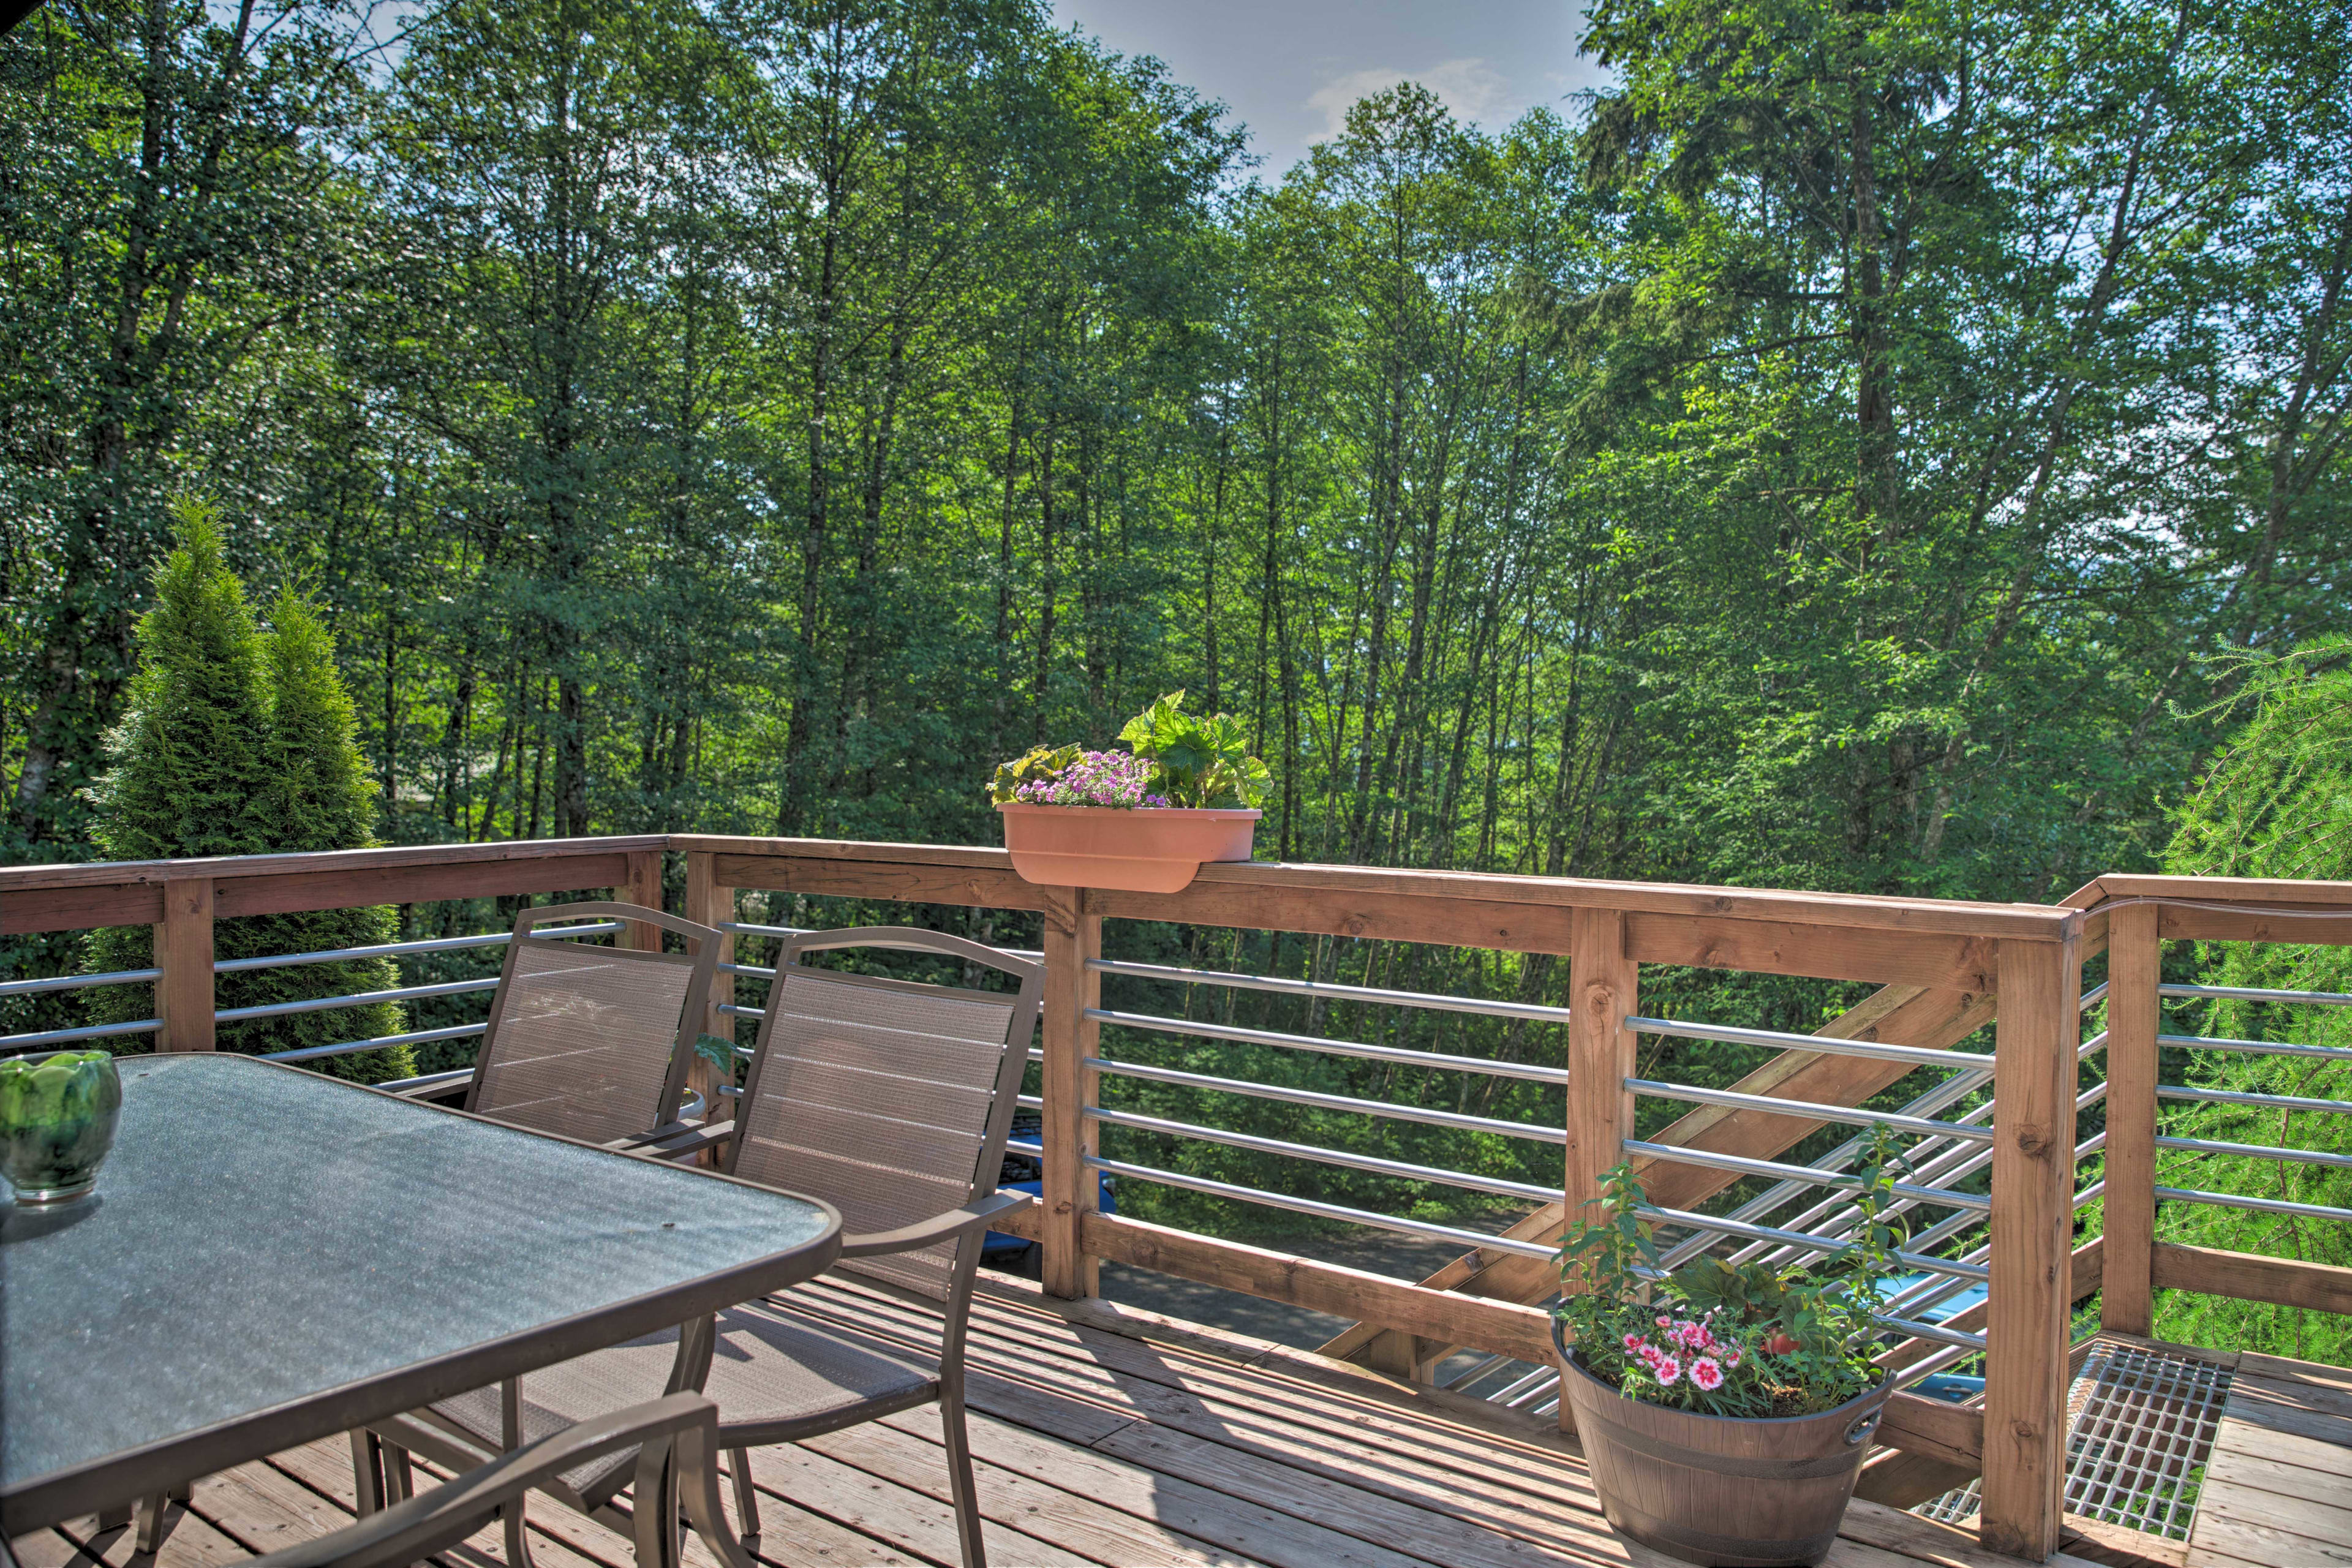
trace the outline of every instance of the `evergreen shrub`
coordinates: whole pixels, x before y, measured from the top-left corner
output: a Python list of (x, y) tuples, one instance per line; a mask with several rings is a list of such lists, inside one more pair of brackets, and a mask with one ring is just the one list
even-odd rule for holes
[[(269, 628), (258, 626), (207, 510), (183, 507), (178, 545), (156, 574), (154, 605), (137, 627), (141, 658), (123, 721), (109, 737), (110, 771), (93, 791), (97, 840), (108, 859), (139, 860), (353, 848), (372, 846), (373, 789), (355, 742), (355, 711), (334, 669), (332, 639), (309, 601), (289, 587), (271, 605)], [(216, 959), (380, 945), (396, 939), (395, 910), (379, 906), (224, 919), (215, 925)], [(228, 1009), (388, 989), (401, 983), (393, 959), (374, 958), (217, 973), (216, 1006)], [(223, 1025), (218, 1048), (259, 1055), (399, 1033), (404, 1012), (390, 1003)], [(152, 928), (136, 925), (91, 932), (88, 965), (106, 972), (152, 966)], [(316, 1068), (361, 1081), (380, 1082), (414, 1075), (406, 1046), (319, 1060)], [(118, 1023), (154, 1016), (152, 985), (99, 986), (84, 994), (91, 1023)], [(152, 1049), (143, 1037), (115, 1041), (118, 1053)]]

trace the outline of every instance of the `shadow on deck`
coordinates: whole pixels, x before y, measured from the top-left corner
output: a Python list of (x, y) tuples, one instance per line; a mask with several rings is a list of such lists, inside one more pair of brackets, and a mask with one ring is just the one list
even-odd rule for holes
[[(1097, 1301), (1063, 1305), (1016, 1281), (986, 1284), (974, 1310), (971, 1394), (990, 1559), (996, 1568), (1257, 1564), (1274, 1568), (1530, 1568), (1549, 1563), (1664, 1565), (1668, 1560), (1616, 1538), (1602, 1522), (1576, 1445), (1535, 1419), (1442, 1392), (1411, 1388), (1324, 1358)], [(2237, 1568), (2352, 1560), (2352, 1373), (2234, 1356), (2235, 1376), (2189, 1543), (2147, 1541), (2149, 1563)], [(757, 1555), (780, 1568), (845, 1564), (953, 1564), (957, 1553), (931, 1409), (752, 1456), (764, 1526)], [(202, 1481), (174, 1520), (152, 1568), (221, 1568), (341, 1524), (353, 1503), (347, 1449), (330, 1440)], [(1868, 1502), (1855, 1503), (1832, 1563), (1844, 1568), (2006, 1566), (1962, 1530)], [(558, 1506), (533, 1504), (534, 1546), (541, 1568), (631, 1568), (625, 1539)], [(100, 1532), (86, 1519), (15, 1542), (23, 1568), (149, 1568), (123, 1530)], [(910, 1327), (909, 1309), (853, 1286), (827, 1282), (794, 1293), (795, 1306), (887, 1339)], [(2119, 1561), (2112, 1533), (2053, 1562)], [(456, 1556), (477, 1563), (499, 1560), (494, 1529)], [(696, 1542), (692, 1568), (715, 1568)]]

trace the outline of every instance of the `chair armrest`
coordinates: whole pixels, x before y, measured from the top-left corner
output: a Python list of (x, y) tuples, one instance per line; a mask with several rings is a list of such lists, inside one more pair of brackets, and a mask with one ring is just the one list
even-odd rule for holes
[(695, 1127), (676, 1123), (632, 1138), (621, 1140), (606, 1147), (648, 1158), (675, 1162), (727, 1142), (734, 1134), (736, 1124), (730, 1121)]
[(435, 1489), (401, 1501), (344, 1529), (251, 1560), (246, 1568), (396, 1568), (466, 1539), (506, 1504), (585, 1461), (616, 1451), (692, 1432), (700, 1435), (693, 1458), (705, 1463), (717, 1446), (717, 1406), (698, 1394), (679, 1393), (579, 1423), (462, 1475)]
[(956, 1237), (1011, 1209), (1025, 1205), (1030, 1200), (1027, 1194), (997, 1192), (963, 1206), (889, 1231), (845, 1237), (839, 1256), (847, 1258), (917, 1249)]

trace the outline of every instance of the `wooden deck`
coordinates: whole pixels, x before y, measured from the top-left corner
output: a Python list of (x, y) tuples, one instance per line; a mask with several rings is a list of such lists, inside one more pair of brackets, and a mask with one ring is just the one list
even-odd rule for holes
[[(979, 1477), (993, 1568), (1157, 1568), (1204, 1564), (1276, 1568), (1538, 1568), (1557, 1564), (1667, 1564), (1606, 1530), (1575, 1446), (1539, 1422), (1444, 1393), (1408, 1390), (1339, 1363), (1098, 1302), (1066, 1308), (1014, 1283), (990, 1284), (975, 1310), (971, 1394)], [(955, 1563), (955, 1536), (944, 1493), (935, 1412), (922, 1411), (752, 1457), (765, 1527), (758, 1555), (778, 1568)], [(218, 1568), (337, 1526), (352, 1513), (348, 1447), (332, 1439), (197, 1483), (152, 1563), (134, 1555), (129, 1531), (99, 1531), (89, 1519), (14, 1542), (22, 1568)], [(2013, 1561), (1980, 1552), (1970, 1534), (1867, 1502), (1855, 1503), (1832, 1563), (1842, 1568), (2014, 1568)], [(531, 1512), (540, 1568), (632, 1568), (626, 1540), (558, 1506), (534, 1501)], [(912, 1324), (907, 1309), (856, 1289), (826, 1284), (793, 1298), (871, 1332), (898, 1337)], [(2267, 1568), (2352, 1558), (2341, 1545), (2325, 1559), (2266, 1554)], [(495, 1530), (458, 1557), (497, 1563)], [(690, 1568), (716, 1568), (696, 1542)], [(2352, 1416), (2352, 1392), (2331, 1391)]]
[(2187, 1568), (2300, 1568), (2305, 1564), (2352, 1563), (2352, 1371), (2246, 1352), (2212, 1358), (2233, 1367), (2233, 1379), (2206, 1472), (2186, 1553)]

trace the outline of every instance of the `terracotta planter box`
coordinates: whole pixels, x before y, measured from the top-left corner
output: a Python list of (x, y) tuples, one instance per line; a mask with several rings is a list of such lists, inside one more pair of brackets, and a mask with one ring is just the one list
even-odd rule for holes
[(1001, 805), (1006, 845), (1018, 875), (1035, 884), (1171, 893), (1189, 885), (1203, 862), (1247, 861), (1251, 857), (1255, 826), (1263, 813), (1255, 809), (1163, 809), (1069, 806), (1016, 803)]
[(1606, 1519), (1620, 1534), (1689, 1563), (1750, 1568), (1820, 1563), (1831, 1552), (1890, 1388), (1885, 1385), (1828, 1412), (1786, 1418), (1729, 1418), (1673, 1409), (1627, 1398), (1563, 1352), (1563, 1387)]

